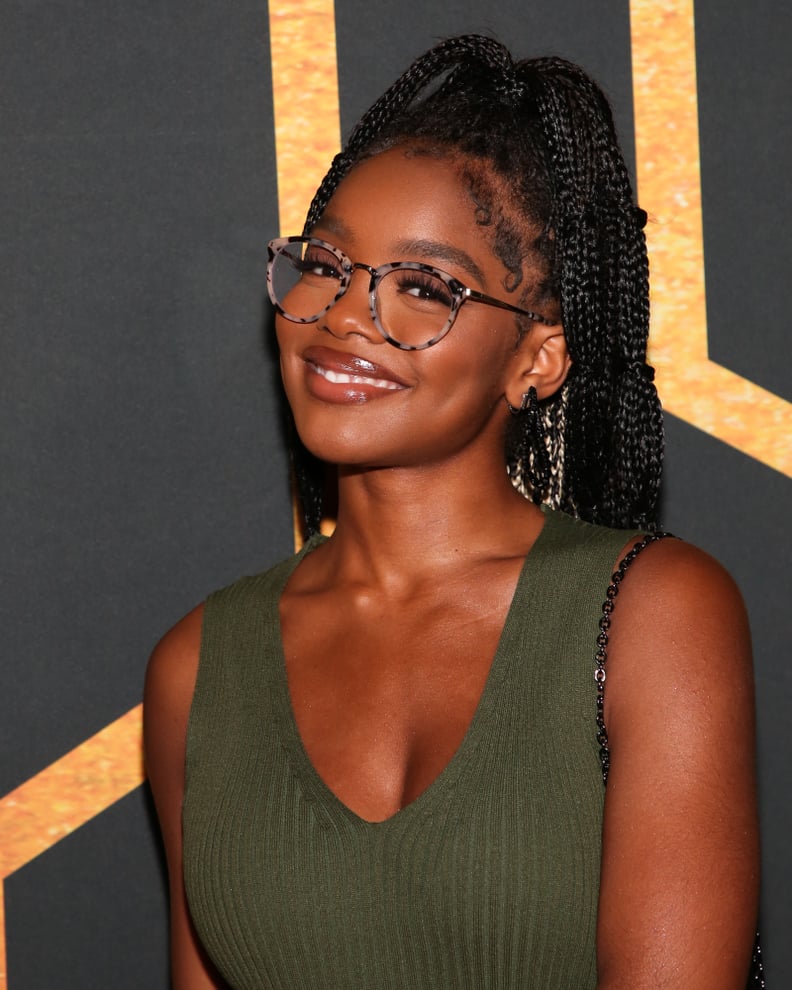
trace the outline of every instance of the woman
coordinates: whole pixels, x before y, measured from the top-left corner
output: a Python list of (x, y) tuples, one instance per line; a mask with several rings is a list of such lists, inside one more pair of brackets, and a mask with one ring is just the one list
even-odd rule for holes
[[(300, 556), (218, 593), (180, 622), (157, 647), (149, 668), (146, 699), (146, 760), (168, 851), (175, 987), (368, 987), (704, 988), (744, 990), (756, 913), (758, 863), (752, 739), (752, 688), (747, 625), (739, 593), (717, 562), (676, 539), (645, 541), (596, 634), (611, 573), (653, 524), (661, 466), (661, 415), (645, 353), (649, 289), (642, 224), (603, 95), (581, 70), (556, 58), (517, 62), (490, 38), (450, 38), (421, 57), (365, 115), (324, 179), (300, 237), (272, 241), (268, 273), (285, 388), (296, 429), (295, 468), (310, 539)], [(318, 535), (326, 465), (337, 466), (337, 525), (329, 541)]]

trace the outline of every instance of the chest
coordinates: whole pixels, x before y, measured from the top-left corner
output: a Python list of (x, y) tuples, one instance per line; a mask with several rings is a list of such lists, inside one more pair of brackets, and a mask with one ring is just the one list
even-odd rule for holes
[[(254, 605), (219, 622), (220, 600), (209, 604), (203, 658), (192, 716), (184, 813), (185, 881), (196, 927), (212, 958), (234, 987), (405, 988), (595, 986), (594, 948), (603, 796), (594, 726), (595, 694), (590, 661), (596, 618), (557, 609), (550, 620), (536, 582), (519, 590), (501, 631), (496, 622), (465, 621), (460, 611), (428, 630), (418, 611), (353, 630), (366, 648), (351, 645), (348, 624), (334, 624), (328, 611), (320, 628), (298, 625), (292, 637), (288, 617)], [(447, 732), (465, 697), (475, 707), (452, 754), (440, 750), (435, 722)], [(370, 775), (382, 815), (357, 813), (352, 785)], [(419, 776), (421, 766), (429, 767), (426, 786), (409, 801), (400, 800)], [(393, 813), (383, 804), (381, 780), (394, 772)], [(315, 639), (325, 642), (344, 663), (328, 664), (323, 651), (310, 648)], [(379, 748), (400, 750), (402, 763), (376, 759)], [(368, 684), (367, 702), (349, 700), (361, 683)], [(495, 656), (480, 660), (485, 629)], [(330, 744), (311, 712), (325, 713)], [(434, 749), (440, 752), (437, 773), (428, 761)], [(252, 616), (258, 624), (256, 636), (247, 636)], [(421, 730), (428, 734), (423, 749), (415, 744)], [(413, 646), (423, 628), (422, 648)]]
[(496, 657), (513, 590), (508, 575), (474, 594), (431, 595), (403, 603), (383, 602), (382, 598), (360, 598), (352, 605), (333, 595), (313, 596), (310, 608), (285, 596), (280, 607), (284, 657), (291, 708), (303, 747), (319, 776), (342, 803), (367, 820), (380, 822), (408, 804), (429, 787), (452, 759), (472, 723)]

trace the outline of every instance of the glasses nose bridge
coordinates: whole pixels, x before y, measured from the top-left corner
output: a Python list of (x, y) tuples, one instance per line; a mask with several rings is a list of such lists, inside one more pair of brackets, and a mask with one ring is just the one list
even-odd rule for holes
[[(365, 271), (369, 276), (369, 282), (366, 289), (367, 297), (376, 290), (377, 278), (378, 273), (376, 268), (367, 264), (358, 262), (352, 262), (349, 258), (343, 268), (347, 275), (342, 291), (335, 301), (333, 307), (343, 298), (347, 295), (352, 287), (354, 273), (358, 270)], [(372, 316), (371, 309), (371, 302), (369, 298), (369, 309)]]
[(377, 275), (377, 270), (372, 266), (358, 262), (350, 262), (348, 267), (349, 277), (349, 284), (351, 285), (352, 276), (357, 269), (368, 273), (370, 277), (369, 286), (369, 290), (374, 287)]
[[(321, 319), (327, 329), (337, 336), (344, 336), (350, 333), (355, 333), (367, 335), (372, 334), (372, 339), (382, 341), (384, 335), (378, 326), (371, 297), (376, 285), (377, 270), (372, 266), (345, 258), (342, 267), (345, 276), (340, 287), (340, 291), (327, 308)], [(362, 286), (354, 293), (349, 293), (353, 286), (353, 276), (358, 269), (369, 274), (369, 282), (365, 290), (365, 295), (361, 294)], [(367, 304), (365, 320), (362, 307), (364, 298)], [(350, 302), (353, 296), (355, 301)]]

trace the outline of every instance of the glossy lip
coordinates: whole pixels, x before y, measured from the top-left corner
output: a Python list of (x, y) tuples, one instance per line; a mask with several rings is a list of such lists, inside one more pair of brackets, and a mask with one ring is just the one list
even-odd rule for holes
[[(334, 349), (320, 346), (311, 346), (303, 352), (302, 359), (313, 373), (321, 377), (329, 384), (344, 389), (372, 389), (382, 392), (401, 390), (410, 386), (406, 381), (388, 368), (352, 353), (338, 351)], [(323, 372), (329, 372), (334, 375), (350, 376), (353, 380), (349, 382), (333, 382), (325, 376)]]

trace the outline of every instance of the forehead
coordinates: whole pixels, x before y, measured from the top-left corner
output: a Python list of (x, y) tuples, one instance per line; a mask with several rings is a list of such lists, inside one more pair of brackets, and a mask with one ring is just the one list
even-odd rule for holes
[(491, 231), (476, 221), (476, 206), (469, 184), (465, 179), (463, 163), (456, 158), (418, 153), (394, 147), (358, 164), (340, 183), (316, 228), (342, 239), (351, 247), (357, 247), (356, 241), (378, 241), (383, 247), (408, 244), (412, 241), (436, 241), (458, 246), (469, 253), (491, 252)]

